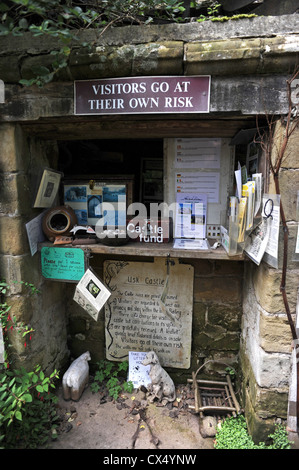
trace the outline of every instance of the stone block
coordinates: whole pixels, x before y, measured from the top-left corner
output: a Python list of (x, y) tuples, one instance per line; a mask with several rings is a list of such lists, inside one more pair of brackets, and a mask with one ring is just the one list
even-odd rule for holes
[(183, 42), (179, 41), (168, 41), (161, 43), (154, 43), (137, 45), (134, 50), (134, 56), (132, 70), (132, 75), (174, 75), (183, 73)]
[(197, 302), (195, 302), (193, 306), (193, 332), (196, 332), (196, 334), (200, 331), (202, 331), (206, 323), (207, 319), (206, 317), (207, 313), (207, 307), (205, 303)]
[(232, 262), (228, 261), (221, 261), (217, 260), (215, 263), (214, 267), (214, 271), (215, 275), (223, 277), (226, 276), (237, 276), (241, 278), (244, 276), (244, 262), (242, 261), (236, 261)]
[(7, 172), (16, 171), (18, 167), (18, 164), (16, 160), (15, 143), (15, 124), (1, 123), (0, 128), (0, 152), (1, 156), (0, 171), (3, 172)]
[(189, 259), (187, 260), (181, 259), (181, 263), (184, 264), (189, 264), (193, 266), (194, 268), (194, 274), (197, 278), (197, 276), (203, 276), (201, 275), (207, 276), (212, 274), (214, 269), (214, 262), (210, 260), (200, 259)]
[[(280, 290), (281, 278), (281, 271), (279, 270), (273, 269), (262, 263), (255, 271), (253, 275), (253, 281), (256, 297), (263, 309), (270, 313), (280, 313), (285, 311), (283, 300)], [(298, 279), (298, 272), (288, 272), (286, 284), (286, 291), (291, 312), (295, 312), (297, 301)]]
[(215, 277), (207, 278), (194, 278), (194, 299), (196, 302), (209, 301), (216, 301), (220, 303), (241, 303), (241, 290), (242, 280), (231, 277), (219, 278)]
[[(287, 222), (288, 233), (288, 237), (287, 260), (287, 269), (288, 275), (293, 276), (293, 275), (298, 276), (298, 261), (295, 259), (299, 257), (296, 255), (295, 250), (297, 240), (298, 224), (290, 221), (288, 224)], [(282, 226), (280, 226), (279, 239), (278, 259), (277, 266), (278, 270), (282, 270), (283, 265), (284, 247), (284, 234)]]
[(62, 299), (65, 299), (66, 291), (64, 282), (44, 280), (41, 287), (45, 293), (46, 291), (48, 295), (43, 295), (42, 298), (42, 303), (41, 307), (43, 311), (47, 311), (51, 309), (53, 309), (53, 305), (55, 306), (56, 303), (60, 303)]
[(259, 387), (257, 387), (254, 406), (256, 414), (261, 418), (264, 419), (270, 418), (274, 416), (279, 417), (282, 419), (287, 419), (288, 394), (287, 390), (283, 391), (263, 389)]
[(286, 70), (287, 64), (295, 67), (298, 50), (298, 40), (290, 35), (286, 37), (280, 36), (273, 38), (234, 38), (219, 40), (214, 40), (207, 42), (202, 41), (190, 42), (185, 45), (185, 61), (186, 73), (190, 75), (197, 73), (221, 75), (244, 74), (279, 72)]
[[(299, 164), (297, 155), (297, 151), (299, 142), (299, 128), (297, 127), (292, 133), (288, 141), (281, 167), (285, 169), (299, 169)], [(272, 156), (271, 155), (272, 161), (274, 163), (276, 162), (283, 143), (283, 139), (285, 134), (285, 125), (279, 120), (275, 124), (274, 137), (275, 145), (273, 145)]]
[(221, 304), (219, 305), (214, 303), (209, 305), (207, 309), (207, 319), (210, 324), (214, 325), (218, 325), (224, 328), (228, 331), (232, 332), (236, 332), (240, 331), (241, 326), (242, 310), (241, 304), (240, 306), (225, 305)]
[(13, 83), (18, 82), (21, 78), (19, 71), (19, 56), (13, 55), (6, 55), (8, 56), (4, 56), (0, 57), (0, 62), (1, 78), (4, 82), (5, 83)]
[(249, 360), (243, 347), (240, 350), (240, 365), (242, 369), (243, 375), (241, 390), (241, 402), (244, 409), (249, 432), (256, 444), (261, 441), (265, 441), (270, 432), (274, 431), (274, 424), (277, 418), (286, 419), (288, 395), (286, 387), (280, 388), (261, 388), (257, 383)]
[[(53, 69), (52, 64), (57, 58), (49, 53), (47, 54), (28, 56), (22, 60), (21, 66), (20, 71), (21, 69), (21, 78), (28, 80), (37, 76), (39, 67), (43, 67), (47, 68), (51, 73)], [(58, 80), (66, 80), (70, 79), (68, 67), (59, 70), (55, 75), (54, 79)]]
[(5, 279), (7, 283), (11, 286), (10, 291), (10, 295), (18, 294), (22, 294), (24, 291), (24, 287), (21, 283), (21, 281), (31, 283), (38, 289), (41, 283), (41, 279), (39, 269), (39, 260), (38, 256), (33, 256), (29, 255), (14, 256), (8, 255), (0, 255), (0, 278)]
[(23, 133), (19, 125), (8, 123), (0, 123), (0, 153), (1, 157), (0, 168), (0, 173), (9, 173), (19, 171), (24, 171), (28, 168), (30, 156), (29, 155), (27, 143)]
[(263, 388), (279, 388), (288, 387), (289, 382), (290, 368), (290, 354), (276, 353), (268, 353), (259, 348), (258, 353), (257, 362), (258, 363), (254, 364), (256, 379), (259, 386)]
[(24, 295), (13, 295), (7, 298), (7, 302), (10, 307), (10, 315), (18, 322), (23, 322), (28, 325), (31, 321), (33, 314), (37, 302), (35, 297), (30, 295), (27, 291), (27, 296), (24, 292)]
[[(297, 210), (297, 193), (299, 186), (299, 169), (287, 169), (289, 170), (282, 169), (279, 173), (279, 183), (281, 195), (281, 201), (284, 209), (285, 215), (287, 221), (296, 221), (297, 219), (296, 208)], [(269, 194), (275, 194), (275, 189), (273, 181), (269, 186)]]
[(31, 212), (32, 202), (32, 189), (29, 182), (27, 175), (20, 173), (7, 173), (5, 174), (0, 174), (0, 213), (11, 215), (26, 215)]
[(95, 51), (90, 53), (83, 49), (74, 50), (71, 55), (69, 69), (73, 79), (92, 78), (104, 78), (112, 76), (129, 76), (131, 75), (134, 52), (134, 47), (126, 44), (120, 47), (104, 46), (98, 46)]
[(288, 323), (286, 315), (282, 314), (274, 315), (270, 315), (263, 312), (260, 316), (259, 327), (260, 345), (266, 352), (277, 353), (291, 353), (291, 349), (292, 337), (290, 327)]
[(0, 216), (0, 254), (20, 255), (29, 252), (29, 247), (27, 234), (24, 220), (22, 217), (18, 217)]
[(202, 73), (206, 75), (208, 68), (210, 74), (220, 75), (224, 75), (253, 73), (258, 67), (260, 61), (261, 41), (258, 37), (253, 39), (228, 39), (219, 41), (199, 42), (189, 43), (185, 45), (185, 61), (186, 73), (190, 75)]

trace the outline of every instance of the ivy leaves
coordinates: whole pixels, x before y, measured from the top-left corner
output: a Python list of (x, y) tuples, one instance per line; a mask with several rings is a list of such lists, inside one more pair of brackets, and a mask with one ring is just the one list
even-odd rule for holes
[(68, 0), (64, 2), (57, 0), (12, 0), (5, 2), (0, 2), (0, 35), (22, 36), (27, 31), (37, 38), (44, 36), (57, 39), (61, 46), (58, 50), (52, 50), (53, 62), (48, 66), (32, 66), (32, 77), (19, 80), (22, 85), (29, 86), (35, 84), (41, 87), (52, 81), (61, 70), (67, 67), (70, 54), (72, 49), (76, 44), (85, 47), (92, 47), (78, 39), (78, 30), (91, 28), (101, 29), (100, 35), (104, 33), (107, 28), (120, 24), (147, 24), (153, 21), (153, 17), (165, 17), (173, 21), (179, 21), (179, 15), (184, 11), (183, 2), (178, 0), (150, 0), (146, 1), (138, 0), (112, 0), (92, 1), (88, 4), (81, 0)]
[(0, 426), (6, 421), (8, 426), (13, 422), (14, 418), (22, 422), (22, 409), (25, 404), (33, 402), (35, 398), (35, 392), (38, 392), (38, 396), (42, 393), (49, 393), (49, 387), (55, 388), (54, 380), (58, 378), (58, 372), (55, 370), (50, 376), (46, 376), (38, 365), (33, 372), (27, 372), (22, 368), (17, 371), (12, 371), (6, 370), (0, 373)]
[(104, 382), (108, 390), (109, 395), (116, 399), (118, 398), (119, 394), (123, 391), (130, 393), (132, 392), (134, 387), (131, 381), (126, 382), (119, 379), (119, 375), (123, 372), (126, 372), (128, 369), (128, 361), (124, 361), (116, 364), (105, 360), (103, 360), (97, 363), (98, 367), (94, 377), (94, 381), (91, 385), (91, 389), (93, 393), (97, 393), (100, 389), (101, 384)]
[(121, 23), (127, 19), (138, 24), (145, 22), (152, 21), (154, 17), (160, 17), (167, 18), (173, 21), (179, 20), (178, 16), (184, 12), (183, 2), (179, 0), (150, 0), (146, 1), (138, 0), (103, 0), (99, 2), (86, 2), (69, 0), (65, 2), (58, 0), (11, 0), (8, 2), (0, 4), (0, 34), (5, 34), (22, 35), (25, 31), (29, 31), (37, 36), (46, 34), (68, 40), (73, 39), (72, 30), (92, 28), (100, 28), (108, 24)]

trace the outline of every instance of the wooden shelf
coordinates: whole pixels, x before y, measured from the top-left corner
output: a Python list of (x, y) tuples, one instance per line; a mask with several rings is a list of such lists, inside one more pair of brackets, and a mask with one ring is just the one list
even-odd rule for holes
[(122, 246), (109, 246), (99, 243), (95, 244), (73, 245), (54, 245), (51, 243), (42, 243), (39, 245), (39, 249), (45, 246), (67, 247), (80, 248), (94, 254), (105, 254), (128, 256), (159, 257), (186, 258), (197, 259), (225, 260), (238, 261), (244, 260), (245, 258), (243, 254), (232, 256), (228, 256), (223, 247), (219, 247), (215, 249), (205, 250), (198, 250), (176, 249), (173, 248), (173, 242), (157, 244), (153, 243), (150, 244), (131, 241)]

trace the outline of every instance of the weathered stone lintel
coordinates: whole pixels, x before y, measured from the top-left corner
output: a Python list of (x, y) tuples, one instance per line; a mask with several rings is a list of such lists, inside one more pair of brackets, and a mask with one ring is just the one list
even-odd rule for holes
[(193, 42), (185, 45), (185, 73), (190, 75), (198, 73), (207, 73), (208, 69), (210, 74), (221, 75), (260, 74), (279, 73), (294, 70), (298, 61), (299, 47), (299, 39), (297, 35), (290, 35), (286, 37), (262, 38), (238, 39), (229, 39), (220, 41), (198, 42)]
[[(55, 76), (58, 81), (94, 78), (147, 75), (173, 75), (177, 74), (194, 75), (204, 74), (221, 76), (246, 75), (250, 74), (291, 73), (298, 62), (299, 46), (298, 35), (291, 35), (266, 38), (257, 38), (231, 39), (205, 41), (199, 40), (193, 42), (175, 41), (171, 40), (139, 44), (109, 45), (98, 44), (92, 47), (91, 51), (86, 48), (74, 48), (70, 56), (69, 65)], [(18, 83), (21, 78), (26, 79), (32, 78), (34, 67), (41, 66), (52, 68), (53, 57), (50, 53), (50, 47), (44, 54), (16, 55), (9, 54), (0, 56), (1, 79), (7, 83)]]
[[(271, 75), (266, 77), (250, 76), (220, 77), (212, 76), (211, 89), (210, 112), (215, 113), (219, 112), (232, 113), (243, 115), (265, 114), (264, 103), (267, 103), (267, 112), (274, 114), (285, 114), (288, 105), (285, 82), (290, 77), (286, 75)], [(5, 103), (0, 105), (0, 121), (15, 121), (36, 120), (41, 118), (74, 116), (74, 86), (73, 82), (60, 82), (47, 84), (41, 89), (35, 86), (27, 88), (16, 85), (8, 85), (5, 89)], [(258, 99), (253, 99), (254, 95)]]
[[(216, 22), (205, 21), (200, 23), (194, 22), (183, 24), (177, 24), (173, 23), (158, 25), (146, 25), (142, 26), (136, 25), (131, 26), (110, 28), (101, 35), (101, 30), (93, 29), (83, 30), (80, 34), (82, 41), (97, 46), (121, 46), (125, 44), (137, 45), (156, 42), (158, 37), (160, 41), (183, 41), (187, 42), (198, 41), (211, 41), (235, 38), (254, 38), (280, 36), (286, 36), (299, 29), (299, 19), (297, 14), (292, 15), (270, 16), (263, 16), (250, 19), (244, 19), (236, 21)], [(46, 52), (50, 49), (60, 49), (57, 39), (45, 36), (34, 37), (31, 33), (26, 33), (25, 35), (13, 38), (13, 47), (10, 35), (0, 37), (0, 50), (2, 54), (20, 54), (27, 53), (33, 55)]]

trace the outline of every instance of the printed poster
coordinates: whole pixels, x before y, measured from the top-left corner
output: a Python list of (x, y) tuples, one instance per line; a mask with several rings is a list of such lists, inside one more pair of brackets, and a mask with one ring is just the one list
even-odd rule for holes
[(221, 142), (221, 138), (176, 138), (176, 144), (175, 167), (185, 169), (220, 169)]
[(175, 238), (188, 238), (186, 239), (202, 238), (206, 238), (206, 222), (207, 200), (207, 196), (203, 194), (181, 193), (177, 193), (175, 227)]
[(126, 226), (126, 185), (104, 185), (101, 183), (95, 183), (92, 189), (88, 184), (74, 184), (64, 184), (64, 203), (70, 206), (74, 210), (78, 220), (78, 225), (90, 225), (94, 226), (98, 224), (104, 227), (113, 227)]

